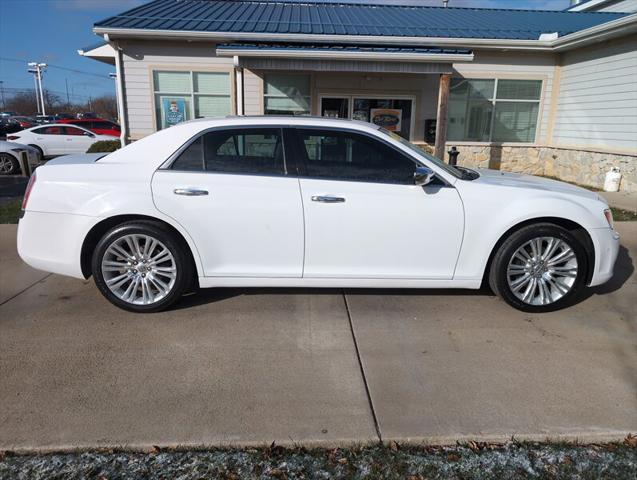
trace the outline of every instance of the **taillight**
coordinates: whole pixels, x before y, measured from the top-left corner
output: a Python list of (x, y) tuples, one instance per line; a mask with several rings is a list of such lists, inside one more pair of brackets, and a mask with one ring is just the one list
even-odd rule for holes
[(22, 211), (26, 210), (27, 204), (32, 190), (36, 180), (36, 173), (34, 172), (31, 176), (27, 185), (23, 199), (22, 206)]
[(13, 135), (9, 135), (5, 138), (7, 138), (7, 140), (15, 140), (21, 138), (18, 136)]

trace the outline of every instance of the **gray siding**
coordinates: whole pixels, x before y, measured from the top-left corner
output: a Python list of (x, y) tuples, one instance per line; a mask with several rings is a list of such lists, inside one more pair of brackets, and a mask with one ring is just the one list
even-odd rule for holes
[(263, 81), (261, 76), (257, 73), (248, 69), (244, 69), (244, 111), (245, 115), (263, 115)]
[(562, 59), (560, 89), (557, 107), (553, 141), (556, 146), (562, 146), (630, 151), (637, 153), (637, 39), (633, 38), (594, 48), (588, 48), (565, 53)]
[(126, 97), (125, 104), (127, 111), (129, 134), (132, 138), (140, 138), (155, 131), (154, 120), (155, 111), (153, 101), (152, 69), (155, 67), (169, 69), (193, 69), (207, 71), (219, 69), (231, 71), (233, 67), (231, 58), (215, 57), (215, 46), (210, 44), (194, 44), (158, 42), (132, 42), (122, 44), (123, 52), (123, 65)]

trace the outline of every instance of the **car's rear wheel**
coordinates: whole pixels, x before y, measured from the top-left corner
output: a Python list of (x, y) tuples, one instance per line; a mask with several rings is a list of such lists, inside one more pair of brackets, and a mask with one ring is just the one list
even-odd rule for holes
[(570, 231), (560, 226), (548, 222), (526, 226), (514, 232), (501, 244), (494, 257), (490, 268), (489, 281), (492, 290), (512, 306), (526, 312), (545, 312), (557, 310), (569, 305), (585, 285), (588, 258), (585, 249), (580, 240)]
[(92, 258), (92, 270), (97, 287), (110, 302), (123, 309), (138, 312), (154, 312), (163, 310), (180, 298), (192, 280), (193, 271), (191, 262), (179, 240), (159, 223), (140, 221), (135, 221), (116, 226), (105, 234), (97, 245)]
[(18, 160), (10, 154), (6, 153), (0, 153), (0, 175), (12, 175), (20, 173), (20, 168)]

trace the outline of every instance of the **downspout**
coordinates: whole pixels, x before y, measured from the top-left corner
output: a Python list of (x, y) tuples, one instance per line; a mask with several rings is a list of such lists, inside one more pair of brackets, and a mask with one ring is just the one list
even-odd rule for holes
[(116, 90), (118, 109), (118, 114), (120, 122), (120, 126), (121, 130), (120, 135), (120, 141), (122, 147), (126, 146), (128, 133), (127, 125), (126, 110), (124, 104), (124, 92), (123, 71), (122, 64), (123, 66), (122, 51), (116, 43), (109, 41), (108, 35), (105, 35), (105, 40), (110, 43), (114, 49), (116, 54), (115, 57), (116, 75), (117, 75), (116, 81), (117, 83)]

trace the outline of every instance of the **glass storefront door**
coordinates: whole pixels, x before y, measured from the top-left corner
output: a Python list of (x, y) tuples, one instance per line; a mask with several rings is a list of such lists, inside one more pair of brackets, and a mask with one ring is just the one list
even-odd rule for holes
[(321, 117), (345, 118), (369, 122), (383, 127), (398, 134), (408, 140), (410, 139), (413, 109), (413, 98), (379, 98), (351, 95), (353, 96), (320, 96), (320, 107)]

